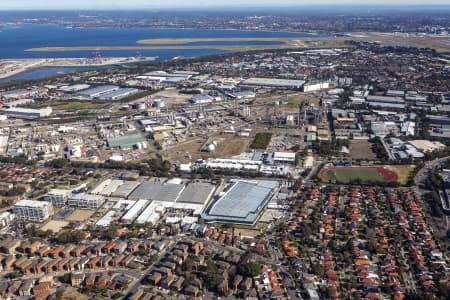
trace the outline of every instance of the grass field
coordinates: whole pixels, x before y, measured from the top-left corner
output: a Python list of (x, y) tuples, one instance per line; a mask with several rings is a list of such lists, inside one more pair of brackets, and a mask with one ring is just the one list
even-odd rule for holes
[(349, 183), (397, 183), (401, 185), (407, 184), (409, 177), (415, 166), (413, 165), (388, 165), (384, 166), (364, 166), (342, 167), (325, 167), (319, 172), (318, 177), (324, 182)]
[(212, 154), (217, 157), (227, 157), (239, 155), (243, 153), (249, 145), (250, 141), (249, 139), (232, 137), (228, 137), (219, 142), (217, 149), (215, 153)]
[(53, 110), (58, 111), (80, 110), (85, 109), (99, 109), (107, 107), (109, 103), (102, 102), (84, 101), (54, 101), (50, 102), (45, 102), (37, 104), (30, 105), (29, 107), (34, 108), (43, 108), (48, 106), (52, 107)]
[(324, 176), (329, 179), (324, 181), (332, 181), (336, 180), (337, 182), (348, 183), (358, 180), (363, 181), (380, 182), (384, 182), (384, 178), (382, 176), (375, 168), (353, 169), (352, 170), (346, 169), (339, 169), (335, 168), (337, 169), (331, 169), (325, 171)]
[(260, 149), (265, 150), (269, 144), (272, 136), (272, 134), (267, 132), (260, 132), (262, 133), (257, 133), (253, 141), (250, 146), (250, 148), (255, 149)]
[(320, 101), (320, 100), (314, 97), (309, 96), (302, 94), (293, 94), (295, 95), (290, 95), (287, 97), (287, 101), (289, 104), (298, 106), (299, 105), (302, 103), (307, 102), (310, 104), (318, 105)]

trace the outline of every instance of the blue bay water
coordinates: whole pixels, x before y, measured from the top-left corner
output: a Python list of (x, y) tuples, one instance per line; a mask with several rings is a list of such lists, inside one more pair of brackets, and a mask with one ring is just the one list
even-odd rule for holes
[[(227, 30), (191, 29), (170, 29), (105, 27), (97, 28), (67, 28), (62, 26), (46, 24), (38, 25), (33, 24), (11, 27), (0, 28), (0, 59), (43, 58), (87, 58), (93, 56), (93, 51), (32, 52), (25, 49), (47, 47), (106, 46), (138, 46), (137, 41), (144, 39), (179, 38), (268, 38), (273, 37), (285, 38), (289, 37), (298, 38), (316, 36), (312, 34), (304, 33), (260, 31)], [(157, 56), (159, 61), (169, 60), (175, 57), (192, 57), (223, 53), (227, 51), (212, 49), (191, 49), (187, 50), (173, 49), (157, 49), (155, 50), (140, 50), (139, 54), (146, 57)], [(257, 45), (278, 44), (275, 42), (249, 41), (245, 42), (225, 41), (214, 41), (212, 42), (193, 42), (185, 45), (215, 46), (220, 45)], [(55, 69), (54, 73), (61, 71), (76, 71), (76, 68), (52, 68), (42, 71), (34, 71), (28, 76), (21, 74), (9, 79), (36, 79), (51, 75), (51, 70)], [(116, 50), (108, 51), (95, 51), (103, 57), (132, 57), (138, 53), (134, 50)]]

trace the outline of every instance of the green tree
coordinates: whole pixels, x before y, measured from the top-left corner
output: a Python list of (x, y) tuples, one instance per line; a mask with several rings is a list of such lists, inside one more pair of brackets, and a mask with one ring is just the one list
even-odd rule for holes
[(238, 270), (241, 275), (251, 277), (255, 277), (261, 274), (261, 266), (259, 263), (251, 261), (248, 262), (240, 265)]

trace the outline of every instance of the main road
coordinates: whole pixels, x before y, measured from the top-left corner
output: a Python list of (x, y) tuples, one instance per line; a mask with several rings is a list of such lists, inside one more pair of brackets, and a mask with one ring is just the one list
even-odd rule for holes
[[(431, 161), (425, 162), (425, 164), (416, 174), (414, 178), (414, 185), (413, 189), (417, 197), (419, 202), (423, 208), (425, 208), (424, 197), (426, 190), (422, 188), (426, 178), (428, 177), (430, 173), (435, 167), (439, 167), (446, 161), (450, 159), (450, 155), (445, 157), (436, 159)], [(450, 225), (449, 218), (445, 218), (445, 226), (446, 230), (450, 230)], [(443, 224), (435, 224), (437, 228), (442, 229), (439, 225)]]

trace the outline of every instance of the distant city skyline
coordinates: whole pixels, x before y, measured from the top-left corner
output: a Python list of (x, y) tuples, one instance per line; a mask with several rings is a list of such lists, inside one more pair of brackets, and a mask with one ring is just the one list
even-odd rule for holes
[(280, 7), (287, 6), (303, 6), (326, 5), (344, 5), (367, 6), (420, 5), (428, 6), (431, 5), (449, 5), (448, 0), (432, 0), (426, 2), (422, 0), (371, 0), (364, 2), (353, 0), (345, 0), (341, 1), (331, 0), (308, 0), (304, 1), (292, 0), (277, 1), (271, 0), (246, 0), (242, 1), (236, 0), (221, 1), (207, 0), (196, 1), (176, 0), (154, 0), (150, 2), (146, 0), (130, 0), (125, 2), (121, 0), (99, 0), (95, 1), (89, 0), (70, 0), (66, 1), (54, 0), (39, 1), (31, 0), (2, 0), (0, 3), (0, 9), (96, 9), (124, 9), (145, 8), (149, 9), (156, 8), (189, 8), (236, 7), (259, 7), (276, 6)]

